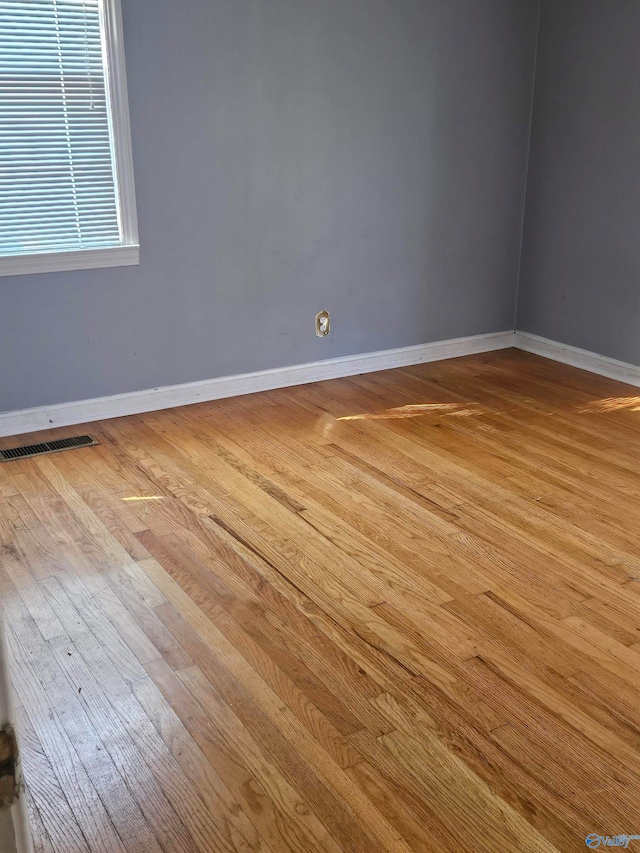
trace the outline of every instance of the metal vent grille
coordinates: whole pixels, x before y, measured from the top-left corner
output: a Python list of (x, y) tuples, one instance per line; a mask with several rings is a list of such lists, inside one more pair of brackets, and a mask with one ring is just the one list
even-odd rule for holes
[(99, 444), (92, 436), (84, 435), (30, 445), (0, 450), (0, 462), (6, 462), (61, 451)]

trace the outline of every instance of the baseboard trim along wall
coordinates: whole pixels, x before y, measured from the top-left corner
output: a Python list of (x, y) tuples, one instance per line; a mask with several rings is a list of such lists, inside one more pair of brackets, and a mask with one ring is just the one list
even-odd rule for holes
[(519, 349), (538, 355), (600, 375), (636, 386), (640, 386), (640, 367), (575, 347), (557, 342), (527, 332), (515, 331), (513, 345)]
[(0, 413), (0, 436), (7, 436), (157, 410), (336, 378), (509, 348), (514, 345), (515, 336), (513, 330), (459, 338), (408, 347), (335, 358), (305, 364), (151, 389), (135, 392), (10, 412)]
[(516, 330), (465, 337), (401, 348), (342, 357), (298, 365), (255, 372), (80, 401), (0, 413), (0, 437), (15, 435), (56, 427), (67, 426), (263, 391), (457, 357), (513, 347), (635, 386), (640, 386), (640, 367), (526, 332)]

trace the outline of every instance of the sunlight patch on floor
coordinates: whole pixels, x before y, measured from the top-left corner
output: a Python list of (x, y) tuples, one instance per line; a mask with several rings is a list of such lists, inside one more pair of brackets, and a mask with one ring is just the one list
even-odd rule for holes
[(140, 501), (146, 501), (163, 500), (165, 496), (133, 496), (131, 497), (125, 497), (121, 500), (127, 502)]
[(591, 402), (578, 408), (579, 413), (605, 413), (624, 410), (631, 411), (640, 411), (640, 397), (636, 396), (631, 397), (619, 397), (605, 398)]
[(474, 416), (488, 411), (479, 404), (473, 403), (431, 403), (427, 404), (411, 404), (393, 408), (377, 413), (369, 413), (338, 417), (337, 421), (381, 420), (417, 417), (430, 414), (463, 416), (462, 417)]

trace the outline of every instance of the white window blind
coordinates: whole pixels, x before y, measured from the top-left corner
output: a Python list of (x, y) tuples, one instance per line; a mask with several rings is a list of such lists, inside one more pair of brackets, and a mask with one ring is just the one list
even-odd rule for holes
[(81, 252), (131, 244), (131, 235), (123, 233), (123, 219), (119, 194), (117, 160), (109, 86), (109, 54), (103, 0), (0, 0), (0, 257), (31, 256), (44, 253)]

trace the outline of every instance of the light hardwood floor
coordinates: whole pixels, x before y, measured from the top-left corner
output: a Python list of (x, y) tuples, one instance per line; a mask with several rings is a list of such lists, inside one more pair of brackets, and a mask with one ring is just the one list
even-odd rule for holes
[(93, 851), (437, 851), (583, 851), (587, 834), (640, 833), (640, 390), (511, 350), (64, 429), (55, 435), (94, 433), (100, 446), (0, 465), (0, 588), (8, 631), (33, 832), (38, 853)]

